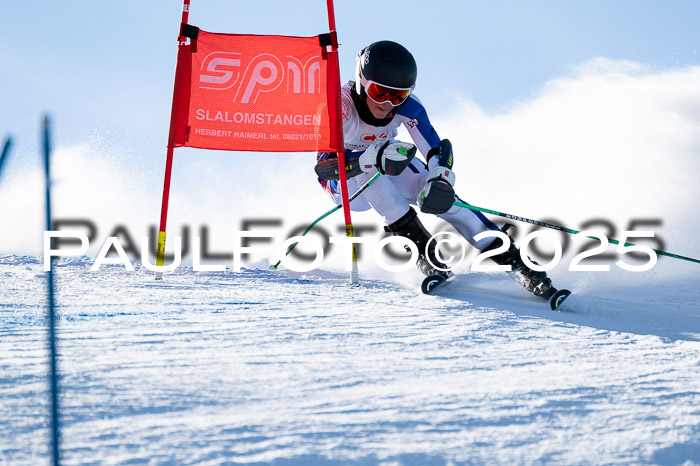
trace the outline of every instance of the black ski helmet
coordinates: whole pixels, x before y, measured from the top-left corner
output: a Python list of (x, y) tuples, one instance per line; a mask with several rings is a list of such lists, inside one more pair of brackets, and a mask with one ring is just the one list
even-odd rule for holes
[(401, 89), (414, 89), (417, 76), (417, 67), (414, 57), (404, 46), (392, 41), (385, 40), (372, 43), (360, 51), (357, 56), (355, 91), (363, 100), (366, 96), (364, 88), (368, 80), (389, 87)]

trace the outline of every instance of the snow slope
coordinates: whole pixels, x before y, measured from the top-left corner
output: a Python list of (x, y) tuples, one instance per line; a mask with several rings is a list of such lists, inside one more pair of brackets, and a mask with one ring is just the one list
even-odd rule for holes
[[(700, 296), (697, 273), (647, 286), (619, 287), (608, 278), (608, 286), (576, 287), (567, 311), (553, 312), (507, 277), (499, 274), (462, 273), (440, 296), (424, 296), (412, 286), (365, 278), (361, 288), (348, 288), (345, 276), (321, 271), (307, 274), (246, 270), (239, 273), (199, 273), (183, 268), (156, 283), (145, 269), (130, 273), (115, 265), (90, 273), (90, 258), (63, 259), (57, 268), (63, 417), (63, 447), (66, 464), (164, 463), (189, 464), (305, 464), (606, 463), (700, 464)], [(42, 464), (48, 452), (44, 283), (40, 260), (29, 256), (0, 255), (1, 298), (0, 303), (0, 464)]]

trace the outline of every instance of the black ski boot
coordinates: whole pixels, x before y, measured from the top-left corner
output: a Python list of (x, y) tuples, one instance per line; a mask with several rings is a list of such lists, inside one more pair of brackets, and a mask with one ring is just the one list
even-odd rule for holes
[[(553, 287), (552, 283), (545, 272), (532, 270), (524, 264), (520, 255), (520, 250), (516, 247), (514, 242), (510, 236), (510, 248), (505, 252), (489, 258), (499, 265), (509, 265), (523, 287), (534, 294), (548, 300), (558, 291)], [(502, 239), (496, 238), (496, 240), (483, 251), (494, 250), (503, 244)], [(512, 225), (506, 225), (502, 231), (507, 234), (506, 231)]]
[[(451, 279), (454, 275), (450, 270), (440, 270), (436, 268), (447, 269), (447, 266), (438, 259), (435, 249), (435, 241), (428, 245), (431, 236), (418, 217), (414, 209), (409, 207), (409, 211), (405, 215), (395, 222), (385, 227), (385, 231), (393, 233), (395, 235), (404, 237), (414, 242), (418, 249), (419, 253), (419, 258), (417, 262), (418, 269), (426, 276), (432, 276), (437, 275), (441, 276), (446, 280)], [(436, 266), (431, 265), (430, 262)]]

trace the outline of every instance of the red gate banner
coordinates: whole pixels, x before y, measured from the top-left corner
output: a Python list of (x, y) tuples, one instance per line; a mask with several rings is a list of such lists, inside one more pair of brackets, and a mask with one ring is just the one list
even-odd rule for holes
[(319, 36), (303, 37), (227, 34), (216, 34), (199, 30), (196, 38), (188, 45), (179, 47), (176, 75), (176, 94), (170, 139), (171, 145), (210, 149), (244, 151), (306, 151), (337, 150), (337, 135), (332, 135), (331, 115), (336, 111), (334, 99), (339, 90), (338, 72), (329, 67), (329, 53), (320, 45)]

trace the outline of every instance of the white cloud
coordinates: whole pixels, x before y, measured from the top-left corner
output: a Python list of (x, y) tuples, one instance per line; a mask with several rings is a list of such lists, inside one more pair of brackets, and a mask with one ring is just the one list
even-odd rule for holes
[(598, 58), (573, 70), (570, 75), (548, 81), (535, 97), (517, 103), (502, 113), (488, 114), (473, 103), (459, 98), (455, 109), (434, 119), (439, 134), (452, 140), (455, 153), (458, 192), (466, 201), (479, 206), (536, 219), (544, 217), (558, 219), (570, 228), (579, 229), (581, 223), (589, 219), (602, 217), (615, 222), (619, 234), (632, 218), (660, 218), (664, 225), (656, 231), (666, 242), (666, 247), (682, 254), (700, 256), (700, 247), (693, 238), (700, 227), (700, 184), (696, 181), (700, 171), (700, 66), (658, 71), (629, 61), (614, 61)]

